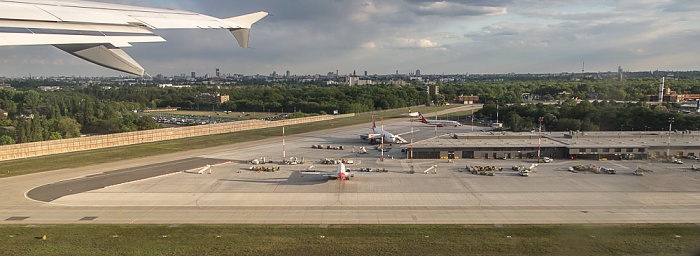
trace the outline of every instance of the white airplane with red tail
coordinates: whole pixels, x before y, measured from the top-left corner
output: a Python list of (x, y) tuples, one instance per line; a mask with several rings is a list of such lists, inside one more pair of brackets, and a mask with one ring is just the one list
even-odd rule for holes
[(462, 126), (462, 124), (456, 121), (448, 120), (427, 120), (419, 111), (419, 116), (421, 123), (422, 123), (439, 127), (449, 126), (453, 126), (457, 127), (458, 126)]

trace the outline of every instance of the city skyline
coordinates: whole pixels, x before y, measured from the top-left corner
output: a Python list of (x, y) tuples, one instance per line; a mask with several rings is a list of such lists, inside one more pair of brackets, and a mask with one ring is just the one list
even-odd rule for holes
[[(328, 72), (351, 73), (355, 70), (376, 74), (408, 73), (420, 69), (423, 74), (553, 73), (582, 71), (585, 61), (585, 72), (614, 71), (620, 65), (626, 70), (699, 70), (695, 61), (699, 56), (693, 44), (700, 39), (699, 19), (700, 3), (688, 1), (528, 1), (471, 1), (463, 0), (441, 1), (413, 0), (359, 1), (228, 1), (218, 0), (196, 1), (165, 1), (101, 0), (103, 2), (188, 10), (224, 18), (257, 11), (267, 11), (272, 14), (254, 26), (249, 49), (237, 48), (230, 34), (217, 30), (157, 30), (168, 42), (158, 44), (140, 43), (124, 50), (135, 56), (150, 74), (211, 74), (218, 67), (222, 73), (241, 74), (269, 74), (276, 70), (280, 75), (291, 69), (292, 74), (324, 74)], [(50, 46), (25, 46), (21, 47), (0, 47), (0, 77), (49, 76), (72, 74), (82, 76), (117, 76), (123, 74), (86, 63)]]

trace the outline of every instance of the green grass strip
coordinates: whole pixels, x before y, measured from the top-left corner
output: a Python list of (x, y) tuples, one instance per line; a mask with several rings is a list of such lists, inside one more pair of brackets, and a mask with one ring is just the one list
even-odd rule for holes
[(75, 225), (50, 225), (28, 226), (8, 225), (0, 226), (0, 252), (4, 255), (568, 255), (695, 255), (700, 247), (700, 226), (687, 224), (642, 224), (636, 225), (522, 225), (498, 227), (491, 226), (435, 225), (332, 225), (328, 227), (296, 225)]

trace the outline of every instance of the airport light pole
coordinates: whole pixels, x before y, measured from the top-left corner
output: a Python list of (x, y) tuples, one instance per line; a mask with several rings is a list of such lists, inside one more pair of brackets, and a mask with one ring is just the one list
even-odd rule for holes
[(543, 117), (539, 117), (539, 128), (538, 145), (537, 161), (538, 163), (540, 162), (541, 152), (541, 143), (542, 131), (542, 127)]
[(472, 100), (471, 113), (471, 132), (474, 132), (474, 105)]
[(282, 120), (282, 144), (283, 162), (286, 161), (286, 157), (285, 142), (285, 122), (286, 121)]
[(670, 140), (671, 135), (672, 125), (674, 118), (669, 118), (669, 128), (668, 133), (667, 150), (667, 158), (670, 157), (670, 144), (671, 138)]
[[(437, 123), (434, 127), (435, 131), (435, 137), (439, 136), (438, 135), (438, 126)], [(435, 119), (437, 122), (437, 109), (435, 112)]]
[(382, 117), (382, 125), (381, 142), (380, 148), (381, 154), (381, 162), (385, 161), (384, 160), (384, 138), (385, 134), (384, 129), (384, 122)]
[(496, 123), (497, 127), (500, 127), (499, 122), (499, 106), (497, 102), (496, 120)]
[[(411, 122), (411, 136), (409, 158), (411, 163), (413, 163), (413, 142), (414, 130), (413, 123), (413, 119), (409, 114), (409, 118)], [(409, 112), (410, 114), (410, 109)]]

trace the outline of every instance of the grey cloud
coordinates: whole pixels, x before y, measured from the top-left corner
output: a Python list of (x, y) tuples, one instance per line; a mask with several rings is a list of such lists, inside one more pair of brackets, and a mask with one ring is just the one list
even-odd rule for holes
[(421, 4), (432, 3), (446, 2), (459, 4), (473, 6), (480, 6), (499, 7), (503, 7), (512, 3), (514, 0), (448, 0), (444, 1), (426, 0), (405, 0), (406, 2), (411, 3), (417, 3)]
[(409, 10), (418, 15), (450, 16), (478, 16), (500, 14), (506, 14), (505, 1), (471, 1), (467, 0), (459, 1), (438, 1), (416, 0), (406, 0)]
[(489, 7), (473, 6), (445, 3), (434, 3), (429, 5), (422, 5), (414, 6), (412, 9), (416, 14), (421, 15), (453, 16), (480, 16), (487, 15), (506, 14), (506, 8)]
[(700, 11), (700, 1), (694, 0), (674, 0), (669, 2), (662, 5), (661, 6), (662, 9), (666, 12), (696, 12)]
[[(621, 65), (626, 69), (691, 69), (697, 66), (695, 46), (698, 39), (697, 16), (681, 9), (698, 10), (695, 1), (677, 1), (658, 3), (623, 0), (602, 1), (600, 9), (590, 8), (583, 12), (564, 12), (579, 5), (590, 5), (590, 1), (578, 0), (559, 1), (549, 0), (473, 0), (430, 1), (426, 0), (292, 0), (287, 1), (201, 0), (144, 0), (100, 0), (105, 2), (181, 9), (223, 18), (263, 10), (272, 14), (253, 26), (250, 49), (238, 48), (234, 38), (225, 30), (155, 30), (168, 41), (163, 43), (142, 43), (124, 49), (152, 74), (212, 73), (215, 67), (227, 73), (265, 74), (289, 70), (295, 74), (312, 74), (338, 70), (342, 73), (365, 70), (371, 73), (389, 73), (420, 69), (425, 73), (482, 73), (578, 71), (583, 60), (591, 70), (609, 70)], [(34, 74), (120, 75), (120, 73), (101, 68), (73, 57), (49, 46), (0, 48), (0, 76), (11, 74), (27, 75), (29, 70)], [(503, 16), (491, 16), (503, 10), (508, 10)]]

